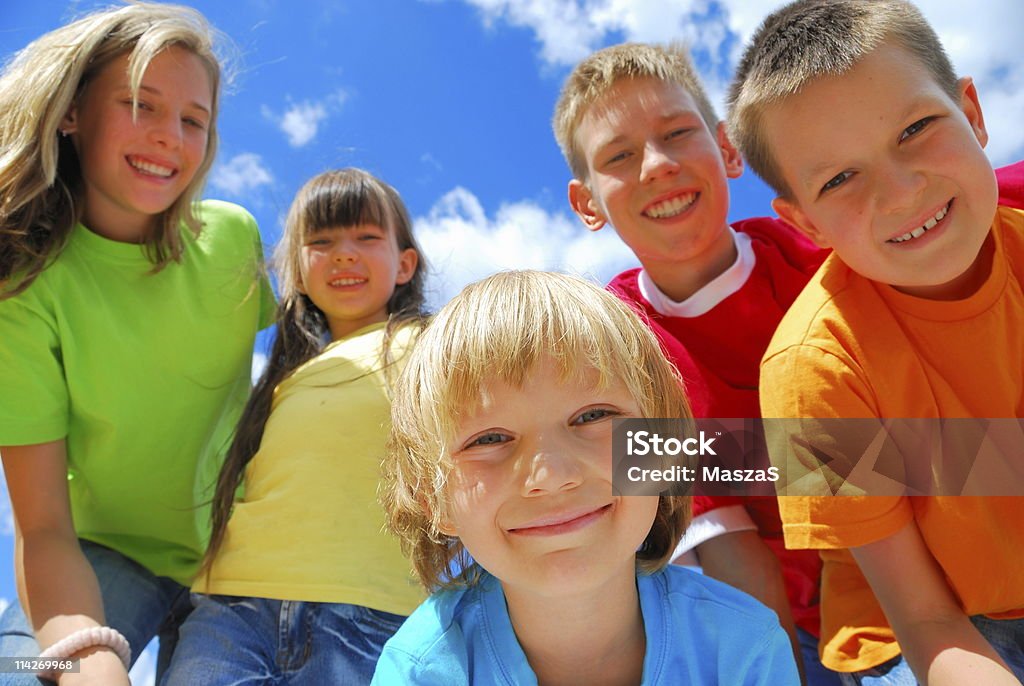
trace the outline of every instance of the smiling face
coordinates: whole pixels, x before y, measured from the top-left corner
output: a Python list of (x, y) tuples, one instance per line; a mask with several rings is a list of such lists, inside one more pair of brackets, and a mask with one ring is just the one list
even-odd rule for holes
[(386, 321), (388, 317), (387, 305), (397, 285), (408, 283), (415, 271), (418, 256), (414, 249), (399, 250), (395, 236), (385, 228), (370, 223), (351, 227), (332, 227), (312, 232), (307, 236), (301, 249), (300, 268), (303, 291), (325, 315), (334, 341), (371, 324)]
[(727, 225), (729, 198), (727, 179), (740, 176), (743, 163), (720, 125), (713, 132), (705, 122), (693, 97), (680, 85), (654, 78), (624, 78), (586, 111), (576, 131), (576, 142), (587, 167), (587, 181), (572, 180), (569, 190), (571, 205), (592, 231), (609, 222), (645, 266), (656, 262), (720, 261), (723, 255), (732, 255), (732, 244)]
[(117, 240), (140, 243), (152, 231), (159, 215), (167, 210), (182, 194), (204, 161), (207, 147), (213, 96), (210, 77), (201, 59), (187, 49), (171, 46), (154, 57), (143, 76), (138, 95), (137, 116), (133, 119), (132, 93), (127, 72), (129, 57), (127, 53), (113, 60), (90, 82), (66, 116), (61, 128), (71, 135), (78, 154), (84, 186), (84, 223), (96, 232)]
[(483, 386), (479, 408), (459, 421), (450, 456), (454, 466), (448, 480), (447, 511), (441, 530), (458, 538), (476, 561), (501, 581), (510, 600), (516, 593), (542, 596), (590, 591), (635, 572), (635, 552), (650, 531), (658, 505), (658, 497), (616, 496), (612, 489), (612, 418), (639, 416), (640, 410), (624, 386), (617, 384), (600, 391), (591, 381), (596, 377), (562, 379), (557, 366), (549, 358), (538, 363), (527, 375), (521, 389), (496, 381)]
[(776, 211), (822, 247), (830, 247), (855, 272), (915, 296), (953, 300), (969, 295), (978, 282), (982, 260), (978, 257), (996, 211), (997, 189), (992, 168), (982, 149), (988, 138), (976, 92), (969, 78), (959, 81), (959, 101), (952, 100), (919, 61), (897, 45), (883, 44), (842, 75), (813, 80), (799, 93), (765, 110), (764, 130), (781, 173), (794, 196), (774, 201)]

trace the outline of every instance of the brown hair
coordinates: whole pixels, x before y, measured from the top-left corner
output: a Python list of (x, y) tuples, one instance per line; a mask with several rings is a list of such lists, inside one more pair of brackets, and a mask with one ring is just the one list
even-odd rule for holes
[(892, 41), (919, 59), (940, 86), (954, 99), (958, 99), (956, 74), (936, 34), (915, 6), (900, 0), (801, 0), (786, 6), (767, 17), (756, 32), (741, 59), (728, 95), (729, 134), (752, 169), (782, 197), (790, 197), (791, 193), (774, 161), (763, 121), (766, 108), (798, 92), (810, 81), (820, 77), (840, 75), (847, 72), (863, 57), (887, 41)]
[(329, 339), (329, 329), (325, 315), (302, 290), (300, 267), (301, 249), (308, 235), (324, 229), (372, 224), (385, 228), (395, 237), (400, 252), (411, 248), (417, 252), (418, 258), (412, 279), (397, 287), (386, 305), (389, 317), (382, 350), (386, 367), (390, 362), (390, 340), (400, 327), (410, 324), (422, 325), (425, 317), (424, 283), (428, 267), (413, 234), (410, 218), (397, 190), (362, 169), (348, 168), (320, 174), (308, 181), (297, 193), (287, 216), (284, 234), (275, 254), (275, 264), (279, 277), (280, 298), (276, 317), (277, 331), (267, 365), (248, 400), (219, 476), (213, 501), (211, 538), (201, 571), (207, 573), (222, 543), (237, 491), (248, 464), (259, 449), (276, 386), (297, 368), (320, 353)]

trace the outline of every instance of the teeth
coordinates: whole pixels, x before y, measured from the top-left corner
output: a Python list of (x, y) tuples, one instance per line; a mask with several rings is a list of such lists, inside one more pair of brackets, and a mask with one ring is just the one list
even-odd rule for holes
[(331, 286), (345, 286), (358, 285), (364, 283), (367, 279), (353, 278), (344, 278), (333, 280), (329, 282)]
[(134, 158), (128, 158), (129, 164), (136, 169), (155, 176), (166, 178), (172, 175), (174, 171), (173, 169)]
[(945, 217), (948, 212), (949, 207), (948, 203), (932, 217), (927, 220), (922, 226), (900, 236), (893, 238), (888, 242), (899, 243), (914, 239), (919, 237), (932, 228)]
[(678, 197), (658, 203), (645, 211), (645, 215), (655, 218), (665, 218), (677, 215), (692, 205), (696, 198), (697, 193), (689, 193)]

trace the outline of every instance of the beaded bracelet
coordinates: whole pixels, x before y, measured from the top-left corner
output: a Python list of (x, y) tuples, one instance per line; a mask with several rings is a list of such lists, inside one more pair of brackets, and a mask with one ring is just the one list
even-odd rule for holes
[[(77, 630), (52, 645), (40, 654), (40, 659), (66, 659), (87, 648), (95, 646), (107, 647), (113, 650), (121, 660), (126, 670), (130, 668), (131, 650), (129, 643), (121, 633), (110, 627), (103, 626), (99, 627), (89, 627)], [(58, 670), (40, 671), (39, 677), (55, 680), (59, 674)]]

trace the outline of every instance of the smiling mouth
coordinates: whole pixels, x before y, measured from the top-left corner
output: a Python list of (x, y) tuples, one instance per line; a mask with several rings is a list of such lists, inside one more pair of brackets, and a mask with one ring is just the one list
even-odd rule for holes
[(546, 536), (567, 533), (583, 528), (600, 518), (612, 508), (613, 504), (609, 504), (581, 513), (571, 513), (538, 519), (522, 527), (510, 529), (510, 533), (529, 536)]
[(648, 217), (658, 219), (670, 218), (679, 215), (688, 209), (696, 200), (699, 194), (695, 192), (689, 192), (657, 203), (643, 210), (643, 214)]
[(922, 225), (907, 233), (887, 240), (886, 242), (895, 244), (902, 243), (919, 238), (939, 224), (947, 215), (954, 200), (950, 200), (948, 203)]
[(129, 165), (134, 169), (144, 174), (160, 178), (169, 178), (176, 173), (175, 169), (130, 156), (125, 158)]
[(369, 279), (361, 278), (340, 278), (329, 281), (328, 285), (336, 287), (360, 285), (366, 283)]

